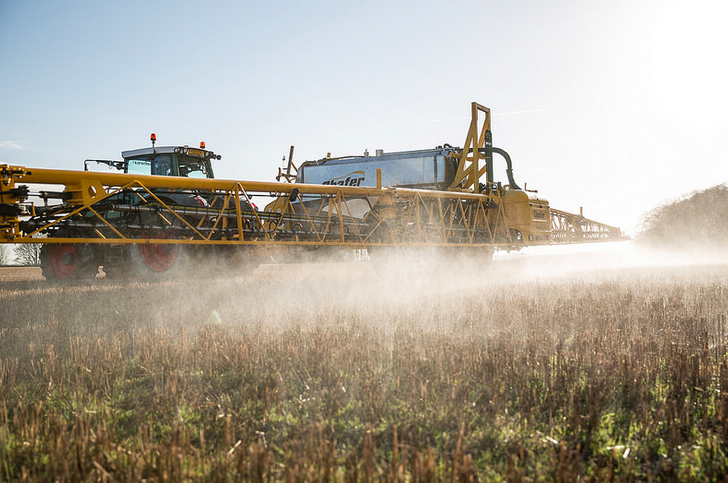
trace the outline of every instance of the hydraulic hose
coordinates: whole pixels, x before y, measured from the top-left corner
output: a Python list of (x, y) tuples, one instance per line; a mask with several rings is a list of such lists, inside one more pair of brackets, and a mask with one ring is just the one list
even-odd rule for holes
[[(512, 164), (511, 158), (507, 152), (499, 148), (490, 146), (490, 147), (479, 148), (478, 152), (486, 155), (490, 154), (492, 158), (492, 153), (496, 153), (501, 155), (505, 159), (507, 166), (506, 172), (510, 188), (519, 190), (521, 189), (514, 180)], [(492, 182), (492, 173), (488, 173), (489, 180), (487, 181)], [(472, 149), (469, 151), (472, 152)]]
[(510, 187), (514, 189), (520, 190), (521, 189), (516, 183), (514, 179), (513, 173), (512, 162), (510, 157), (508, 153), (500, 148), (492, 147), (491, 146), (490, 150), (499, 154), (505, 159), (507, 166), (506, 172)]

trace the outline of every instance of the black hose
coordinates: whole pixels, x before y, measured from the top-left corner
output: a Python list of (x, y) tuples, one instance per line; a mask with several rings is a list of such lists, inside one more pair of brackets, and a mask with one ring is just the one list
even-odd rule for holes
[[(492, 153), (494, 152), (501, 155), (505, 159), (507, 166), (506, 172), (510, 188), (519, 190), (521, 189), (516, 183), (514, 179), (513, 173), (512, 162), (510, 157), (507, 152), (499, 148), (490, 146), (490, 147), (479, 148), (477, 152), (484, 154), (490, 154), (492, 157)], [(469, 151), (472, 152), (472, 149)]]

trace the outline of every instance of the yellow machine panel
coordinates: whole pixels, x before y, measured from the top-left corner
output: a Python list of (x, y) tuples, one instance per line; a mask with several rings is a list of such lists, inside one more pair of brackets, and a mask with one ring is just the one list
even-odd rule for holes
[(507, 190), (503, 198), (506, 212), (510, 222), (510, 227), (519, 232), (524, 244), (533, 245), (550, 244), (552, 231), (549, 204), (547, 199), (538, 197), (535, 193), (518, 190)]

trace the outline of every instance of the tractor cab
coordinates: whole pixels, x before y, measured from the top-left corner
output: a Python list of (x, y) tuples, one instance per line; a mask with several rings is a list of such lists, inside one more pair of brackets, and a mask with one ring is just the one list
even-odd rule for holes
[(179, 147), (171, 146), (163, 146), (156, 148), (145, 148), (122, 152), (125, 173), (164, 176), (171, 176), (195, 178), (213, 178), (211, 159), (218, 159), (222, 157), (204, 149), (190, 148), (186, 146)]
[[(84, 164), (84, 170), (89, 171), (89, 163), (105, 164), (126, 174), (139, 175), (165, 176), (210, 179), (214, 178), (212, 160), (220, 160), (221, 156), (205, 149), (205, 143), (201, 142), (199, 148), (192, 148), (188, 146), (155, 146), (156, 134), (151, 135), (152, 146), (133, 150), (122, 151), (122, 161), (87, 159)], [(220, 196), (213, 191), (179, 189), (155, 189), (151, 191), (140, 188), (134, 188), (131, 192), (119, 193), (106, 199), (108, 203), (125, 204), (152, 203), (160, 200), (165, 203), (182, 206), (213, 206), (222, 202)], [(138, 192), (132, 197), (133, 190)]]
[(201, 141), (199, 149), (186, 146), (165, 146), (155, 147), (156, 135), (152, 134), (152, 146), (134, 150), (122, 151), (123, 161), (97, 160), (86, 160), (84, 169), (88, 171), (88, 164), (94, 162), (107, 165), (129, 174), (199, 178), (214, 178), (212, 160), (220, 160), (221, 156), (205, 149), (205, 143)]

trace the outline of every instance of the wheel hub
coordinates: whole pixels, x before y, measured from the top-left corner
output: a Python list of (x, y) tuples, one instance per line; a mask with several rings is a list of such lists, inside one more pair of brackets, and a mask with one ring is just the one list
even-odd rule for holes
[(66, 279), (71, 277), (76, 273), (78, 266), (78, 258), (76, 248), (72, 245), (61, 244), (63, 245), (54, 245), (50, 248), (49, 259), (49, 265), (54, 274), (60, 279)]
[[(177, 245), (167, 244), (156, 244), (152, 243), (139, 246), (141, 258), (148, 268), (155, 271), (163, 271), (167, 270), (173, 266), (177, 258), (179, 248)], [(158, 238), (165, 238), (167, 237), (161, 234)]]

